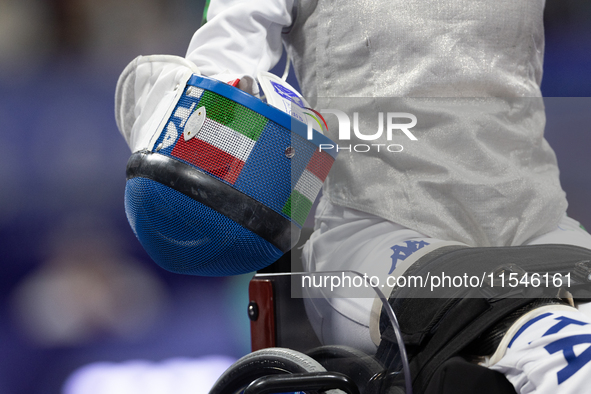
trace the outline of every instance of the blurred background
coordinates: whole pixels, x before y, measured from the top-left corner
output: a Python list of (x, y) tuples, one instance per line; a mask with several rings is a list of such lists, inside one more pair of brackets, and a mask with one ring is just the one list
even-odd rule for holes
[[(0, 394), (58, 393), (65, 379), (76, 369), (91, 362), (138, 359), (159, 361), (175, 357), (198, 357), (215, 354), (237, 358), (249, 352), (249, 322), (246, 314), (248, 275), (226, 278), (202, 278), (171, 274), (154, 265), (134, 237), (122, 209), (126, 162), (130, 153), (116, 127), (113, 114), (115, 85), (118, 75), (134, 56), (161, 53), (183, 55), (193, 32), (200, 26), (204, 2), (200, 0), (0, 0), (0, 174)], [(547, 98), (547, 138), (558, 154), (563, 185), (570, 200), (569, 214), (591, 228), (591, 35), (591, 3), (574, 0), (548, 0), (546, 10), (546, 51), (543, 93)]]

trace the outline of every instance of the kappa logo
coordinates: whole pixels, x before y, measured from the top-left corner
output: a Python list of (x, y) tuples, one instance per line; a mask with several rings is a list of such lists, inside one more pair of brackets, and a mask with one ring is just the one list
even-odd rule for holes
[(392, 262), (391, 270), (387, 273), (390, 274), (394, 271), (399, 260), (404, 260), (418, 250), (430, 244), (425, 241), (414, 241), (405, 241), (406, 246), (399, 245), (395, 245), (391, 248), (394, 252), (391, 256)]

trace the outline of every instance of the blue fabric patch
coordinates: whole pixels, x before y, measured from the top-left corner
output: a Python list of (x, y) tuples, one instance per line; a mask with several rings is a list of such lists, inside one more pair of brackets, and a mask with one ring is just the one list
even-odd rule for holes
[(509, 343), (508, 348), (510, 348), (515, 340), (528, 328), (533, 324), (542, 319), (551, 315), (553, 314), (551, 313), (545, 313), (534, 318), (529, 321), (520, 328)]
[(591, 359), (591, 346), (590, 346), (578, 356), (575, 355), (573, 346), (586, 343), (591, 344), (591, 334), (581, 334), (560, 339), (546, 346), (545, 349), (551, 354), (562, 351), (565, 359), (567, 362), (567, 366), (557, 372), (558, 384), (561, 384), (572, 376), (588, 363)]

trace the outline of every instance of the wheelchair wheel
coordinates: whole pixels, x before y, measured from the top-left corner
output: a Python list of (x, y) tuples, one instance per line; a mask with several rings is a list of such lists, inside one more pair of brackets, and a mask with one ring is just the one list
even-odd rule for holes
[[(258, 350), (243, 357), (237, 361), (220, 376), (208, 394), (227, 394), (239, 392), (256, 379), (264, 376), (278, 374), (288, 374), (310, 372), (323, 372), (327, 370), (316, 361), (309, 357), (299, 352), (290, 349), (280, 348), (270, 348)], [(341, 390), (330, 390), (326, 393), (335, 394), (342, 394)]]
[(364, 392), (367, 384), (374, 376), (384, 370), (383, 366), (373, 357), (359, 350), (350, 347), (339, 345), (326, 345), (310, 350), (307, 354), (322, 365), (326, 369), (330, 371), (340, 372), (350, 377), (357, 385), (360, 391)]

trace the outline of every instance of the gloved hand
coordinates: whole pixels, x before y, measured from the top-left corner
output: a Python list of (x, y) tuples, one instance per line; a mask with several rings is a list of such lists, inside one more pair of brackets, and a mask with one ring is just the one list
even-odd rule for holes
[[(149, 56), (139, 56), (129, 63), (120, 76), (116, 87), (115, 104), (115, 115), (118, 128), (133, 153), (148, 148), (152, 137), (163, 121), (168, 119), (178, 98), (182, 94), (183, 88), (192, 74), (201, 75), (199, 68), (193, 63), (185, 58), (169, 55), (153, 55)], [(248, 75), (224, 72), (210, 77), (224, 82), (239, 81), (235, 86), (246, 92), (258, 97), (258, 86), (254, 78)]]

